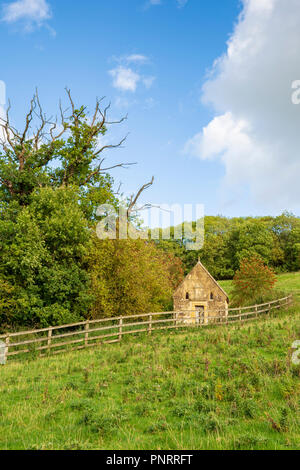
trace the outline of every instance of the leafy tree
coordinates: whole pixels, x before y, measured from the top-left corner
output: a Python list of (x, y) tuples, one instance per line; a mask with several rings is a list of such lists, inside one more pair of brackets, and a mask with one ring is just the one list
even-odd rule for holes
[(182, 260), (185, 274), (189, 272), (196, 263), (199, 256), (207, 268), (216, 279), (232, 279), (235, 273), (239, 268), (241, 259), (254, 255), (260, 256), (266, 264), (273, 268), (276, 272), (295, 271), (300, 269), (300, 219), (287, 212), (277, 217), (267, 217), (227, 218), (220, 216), (205, 216), (205, 235), (203, 248), (198, 251), (187, 251), (184, 237), (178, 241), (174, 239), (174, 227), (170, 227), (171, 235), (171, 240), (158, 240), (157, 243), (164, 251), (173, 253)]
[(4, 326), (4, 329), (12, 323), (11, 313), (14, 307), (14, 298), (13, 293), (14, 289), (8, 282), (0, 278), (0, 320), (1, 330)]
[(11, 304), (9, 319), (14, 326), (44, 326), (55, 324), (66, 323), (82, 319), (87, 315), (91, 299), (89, 291), (90, 285), (85, 258), (88, 251), (90, 240), (90, 232), (87, 221), (78, 201), (78, 190), (72, 187), (55, 189), (43, 188), (31, 195), (29, 204), (20, 210), (14, 210), (17, 204), (11, 204), (10, 209), (5, 212), (0, 219), (0, 249), (1, 253), (0, 274), (1, 282), (5, 285)]
[(285, 213), (280, 216), (276, 218), (272, 227), (277, 239), (283, 255), (282, 270), (295, 271), (300, 270), (300, 219), (295, 217), (291, 214)]
[(241, 226), (238, 230), (236, 243), (235, 248), (235, 267), (237, 267), (243, 259), (251, 257), (253, 255), (258, 255), (263, 259), (265, 263), (269, 264), (272, 258), (273, 238), (270, 232), (264, 224), (258, 224), (255, 220), (251, 220)]
[(172, 308), (172, 294), (175, 288), (181, 280), (183, 272), (180, 261), (169, 254), (164, 253), (156, 247), (154, 243), (145, 241), (140, 239), (136, 240), (100, 240), (94, 237), (92, 247), (89, 257), (89, 263), (92, 279), (92, 293), (95, 300), (91, 312), (92, 318), (137, 314), (146, 312), (168, 310)]
[(232, 298), (234, 303), (238, 305), (245, 305), (259, 301), (263, 301), (266, 296), (269, 295), (274, 287), (276, 281), (276, 277), (272, 269), (266, 266), (261, 258), (256, 255), (251, 256), (251, 257), (243, 259), (240, 264), (240, 268), (236, 273), (233, 280), (233, 285)]
[(230, 220), (223, 217), (211, 217), (207, 216), (205, 219), (205, 236), (203, 249), (200, 251), (199, 255), (203, 263), (215, 278), (220, 279), (228, 279), (233, 277), (234, 273), (234, 269), (232, 259), (230, 240), (231, 231), (232, 229)]
[(94, 112), (90, 116), (85, 106), (75, 106), (70, 90), (66, 89), (69, 107), (65, 111), (60, 103), (59, 112), (60, 118), (55, 120), (47, 118), (43, 111), (37, 91), (31, 101), (30, 108), (26, 116), (24, 128), (21, 132), (12, 125), (10, 115), (11, 106), (8, 107), (6, 118), (0, 118), (1, 151), (0, 156), (0, 196), (2, 201), (6, 203), (16, 201), (22, 206), (30, 204), (30, 196), (36, 188), (46, 187), (56, 188), (61, 187), (76, 186), (82, 189), (81, 196), (85, 200), (85, 206), (89, 208), (89, 201), (93, 206), (103, 202), (103, 189), (106, 200), (112, 199), (112, 180), (108, 173), (112, 168), (130, 165), (121, 163), (111, 166), (104, 166), (103, 151), (121, 146), (125, 138), (116, 144), (101, 144), (111, 125), (123, 122), (126, 117), (116, 121), (110, 121), (107, 116), (110, 105), (101, 110), (102, 100), (97, 100)]
[(91, 238), (91, 229), (96, 219), (95, 215), (98, 204), (107, 203), (119, 205), (113, 190), (113, 180), (108, 172), (113, 168), (127, 166), (122, 163), (110, 166), (105, 165), (103, 155), (105, 150), (120, 147), (125, 139), (115, 144), (101, 143), (112, 125), (123, 122), (125, 118), (112, 122), (108, 117), (109, 105), (101, 110), (102, 100), (97, 100), (94, 112), (90, 116), (85, 106), (75, 106), (70, 91), (66, 90), (70, 109), (63, 110), (61, 103), (59, 109), (59, 119), (48, 119), (42, 109), (37, 91), (31, 101), (23, 130), (19, 131), (12, 125), (9, 105), (5, 119), (0, 117), (0, 279), (1, 283), (0, 302), (1, 323), (7, 322), (14, 326), (44, 326), (80, 320), (87, 316), (91, 302), (90, 287), (90, 276), (87, 269), (86, 256)]

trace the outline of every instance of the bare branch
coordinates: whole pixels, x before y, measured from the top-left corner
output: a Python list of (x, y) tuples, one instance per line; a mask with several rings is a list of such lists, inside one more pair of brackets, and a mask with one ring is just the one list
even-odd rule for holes
[(135, 196), (133, 195), (131, 196), (129, 204), (127, 211), (127, 216), (129, 217), (131, 213), (132, 213), (137, 202), (143, 192), (153, 185), (154, 181), (154, 176), (153, 176), (150, 182), (143, 185), (139, 190)]
[(41, 139), (43, 135), (43, 131), (46, 125), (50, 123), (50, 121), (48, 122), (45, 114), (43, 114), (42, 108), (40, 102), (37, 88), (36, 91), (36, 101), (39, 112), (35, 113), (38, 117), (40, 119), (41, 123), (37, 130), (36, 134), (34, 136), (34, 147), (37, 152), (39, 146), (40, 140)]
[(114, 121), (106, 121), (107, 126), (108, 125), (119, 124), (123, 122), (128, 119), (128, 114), (126, 115), (122, 118), (120, 120)]
[[(106, 150), (120, 148), (127, 139), (128, 134), (116, 144), (108, 144), (101, 147), (97, 146), (97, 136), (105, 133), (107, 125), (121, 123), (126, 120), (127, 116), (115, 121), (107, 121), (107, 115), (111, 106), (110, 102), (102, 111), (101, 104), (105, 98), (97, 98), (95, 108), (90, 123), (85, 119), (86, 110), (84, 106), (77, 108), (72, 98), (71, 89), (65, 88), (70, 106), (65, 111), (60, 100), (59, 105), (59, 118), (47, 117), (43, 110), (37, 88), (30, 102), (29, 110), (26, 115), (24, 128), (21, 133), (10, 124), (10, 117), (11, 105), (9, 101), (5, 117), (0, 119), (0, 144), (9, 158), (17, 162), (20, 172), (24, 171), (27, 159), (42, 150), (40, 156), (33, 160), (36, 168), (47, 165), (51, 159), (55, 157), (55, 143), (60, 139), (65, 137), (65, 133), (72, 131), (74, 152), (70, 148), (71, 157), (63, 162), (62, 170), (64, 174), (62, 184), (67, 185), (80, 165), (85, 162), (86, 155), (90, 159), (92, 153), (91, 173), (79, 180), (85, 179), (84, 185), (88, 184), (92, 179), (101, 173), (105, 173), (116, 168), (126, 168), (137, 163), (121, 163), (109, 166), (103, 167), (104, 158), (100, 155)], [(1, 182), (11, 190), (10, 182), (5, 180)], [(84, 136), (81, 132), (81, 119), (84, 126)], [(73, 132), (75, 126), (77, 131)]]
[(67, 94), (69, 98), (69, 100), (71, 104), (72, 109), (72, 113), (74, 116), (75, 110), (75, 106), (72, 98), (70, 89), (69, 89), (66, 87), (65, 89)]
[(101, 167), (100, 172), (106, 172), (112, 169), (119, 168), (126, 168), (130, 166), (135, 165), (138, 163), (136, 162), (132, 162), (130, 163), (125, 163), (117, 164), (106, 168), (102, 168)]
[(104, 159), (102, 159), (100, 164), (96, 170), (89, 174), (85, 181), (84, 180), (84, 185), (88, 184), (89, 181), (95, 176), (101, 173), (103, 173), (116, 168), (126, 168), (132, 165), (134, 165), (137, 163), (124, 163), (118, 164), (105, 168), (101, 168), (101, 164), (103, 163)]
[(9, 115), (11, 108), (11, 104), (9, 100), (8, 102), (8, 106), (6, 112), (6, 119), (4, 119), (0, 117), (0, 119), (5, 124), (0, 124), (3, 129), (5, 133), (6, 139), (12, 149), (14, 150), (14, 144), (13, 140), (11, 137), (12, 135), (14, 139), (18, 139), (18, 135), (17, 130), (13, 128), (10, 124), (10, 120)]
[(120, 195), (121, 188), (123, 184), (121, 183), (123, 182), (120, 182), (118, 187), (117, 191), (116, 191), (112, 194), (119, 195)]
[(126, 141), (129, 134), (127, 134), (119, 143), (114, 145), (110, 144), (111, 145), (106, 145), (104, 146), (94, 153), (95, 157), (96, 156), (103, 152), (104, 150), (109, 149), (120, 148), (125, 141)]

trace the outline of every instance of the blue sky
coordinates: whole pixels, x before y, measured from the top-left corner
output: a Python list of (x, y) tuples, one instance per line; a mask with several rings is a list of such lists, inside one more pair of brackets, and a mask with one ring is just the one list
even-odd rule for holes
[[(299, 158), (293, 160), (293, 148), (285, 157), (289, 163), (288, 169), (281, 166), (282, 162), (271, 146), (266, 117), (263, 126), (255, 113), (261, 102), (255, 107), (256, 93), (265, 88), (267, 83), (256, 83), (251, 92), (253, 99), (244, 99), (257, 75), (256, 67), (265, 50), (260, 51), (243, 65), (243, 53), (239, 48), (247, 35), (253, 40), (253, 35), (250, 30), (253, 25), (262, 24), (268, 35), (276, 34), (275, 14), (279, 0), (260, 0), (265, 6), (265, 10), (258, 9), (256, 0), (248, 0), (243, 3), (238, 0), (160, 0), (88, 0), (84, 2), (71, 0), (7, 0), (1, 3), (0, 37), (3, 55), (0, 79), (6, 82), (7, 95), (12, 101), (14, 122), (20, 127), (29, 99), (37, 85), (44, 108), (50, 114), (56, 113), (58, 99), (64, 96), (64, 86), (70, 87), (75, 100), (92, 108), (96, 96), (106, 96), (112, 103), (111, 117), (115, 118), (128, 113), (128, 121), (112, 130), (111, 139), (115, 141), (130, 132), (125, 148), (107, 153), (107, 161), (113, 163), (122, 161), (139, 163), (127, 170), (117, 170), (114, 174), (117, 182), (122, 180), (124, 192), (130, 193), (155, 175), (155, 184), (144, 197), (145, 201), (153, 203), (205, 204), (205, 214), (223, 214), (228, 216), (274, 214), (291, 209), (299, 215), (299, 188), (290, 194), (290, 175), (298, 171)], [(284, 92), (288, 94), (291, 81), (300, 77), (295, 76), (297, 69), (291, 67)], [(272, 71), (276, 79), (277, 56), (266, 68), (265, 75)], [(285, 135), (276, 145), (276, 149), (285, 148), (287, 122), (282, 131)], [(270, 117), (271, 135), (280, 133)], [(210, 76), (214, 62), (219, 57), (221, 62)], [(274, 178), (282, 167), (283, 173), (277, 184)], [(235, 83), (236, 77), (246, 77), (249, 81)], [(241, 98), (238, 94), (239, 85), (246, 87)], [(231, 56), (228, 45), (229, 37), (234, 52)], [(297, 112), (288, 101), (288, 112)], [(292, 8), (297, 9), (297, 2), (291, 0)], [(233, 62), (237, 50), (242, 55)], [(271, 95), (264, 109), (273, 101)], [(244, 18), (238, 17), (244, 7)], [(260, 172), (265, 172), (266, 176), (262, 181)], [(265, 38), (261, 48), (268, 46)], [(253, 169), (259, 167), (259, 176)], [(274, 114), (281, 109), (279, 103)], [(251, 45), (251, 57), (255, 47)], [(279, 95), (275, 86), (274, 95)]]

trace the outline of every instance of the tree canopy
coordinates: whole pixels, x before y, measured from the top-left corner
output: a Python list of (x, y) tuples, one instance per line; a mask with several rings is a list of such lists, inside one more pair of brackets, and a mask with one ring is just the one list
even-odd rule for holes
[(288, 213), (284, 213), (276, 217), (263, 217), (229, 218), (221, 216), (205, 216), (204, 220), (205, 234), (202, 250), (190, 251), (186, 249), (186, 241), (184, 237), (180, 240), (174, 240), (174, 227), (170, 228), (171, 240), (158, 240), (157, 245), (164, 250), (174, 253), (182, 260), (186, 275), (196, 263), (199, 257), (206, 267), (216, 279), (232, 279), (235, 273), (239, 268), (242, 259), (255, 255), (260, 256), (265, 263), (277, 272), (296, 271), (300, 269), (300, 218)]
[[(115, 186), (111, 171), (117, 167), (126, 167), (132, 163), (105, 164), (105, 152), (118, 148), (125, 142), (126, 136), (118, 142), (108, 143), (111, 126), (122, 123), (127, 117), (114, 121), (109, 118), (110, 104), (103, 107), (104, 99), (96, 100), (95, 109), (90, 113), (86, 106), (74, 104), (71, 91), (66, 89), (68, 107), (59, 104), (58, 118), (48, 118), (44, 112), (37, 91), (33, 96), (21, 132), (13, 124), (10, 104), (4, 118), (0, 118), (0, 329), (54, 325), (79, 321), (85, 318), (133, 314), (172, 308), (172, 292), (181, 279), (196, 263), (199, 256), (206, 267), (216, 279), (232, 279), (244, 258), (260, 257), (263, 263), (278, 272), (300, 270), (300, 219), (287, 212), (277, 217), (237, 218), (229, 219), (221, 216), (205, 217), (204, 247), (200, 250), (188, 251), (188, 240), (184, 234), (181, 240), (174, 240), (175, 227), (170, 228), (171, 240), (98, 240), (95, 235), (98, 221), (97, 209), (100, 204), (110, 204), (117, 210), (124, 201)], [(143, 192), (153, 184), (153, 178), (127, 200), (126, 216), (137, 231), (140, 224), (135, 211), (136, 203)]]
[[(120, 163), (113, 165), (105, 165), (104, 152), (121, 146), (126, 139), (110, 144), (102, 142), (112, 125), (121, 124), (126, 117), (116, 121), (108, 120), (109, 105), (101, 109), (103, 100), (98, 100), (91, 115), (85, 106), (75, 106), (70, 90), (66, 90), (69, 106), (65, 111), (60, 103), (58, 119), (47, 118), (43, 111), (37, 91), (31, 101), (29, 110), (25, 117), (24, 129), (20, 132), (12, 125), (9, 106), (5, 118), (0, 121), (0, 312), (0, 328), (39, 327), (75, 322), (91, 317), (142, 312), (170, 307), (172, 288), (182, 273), (181, 262), (157, 249), (153, 244), (140, 240), (101, 241), (95, 238), (98, 204), (111, 204), (117, 209), (120, 203), (120, 195), (115, 191), (111, 170), (116, 167), (125, 167), (131, 164)], [(134, 225), (138, 224), (132, 210), (142, 192), (153, 184), (153, 178), (150, 183), (141, 186), (140, 190), (128, 200), (127, 216)]]
[(234, 304), (240, 306), (263, 302), (272, 291), (276, 282), (276, 277), (272, 269), (265, 265), (260, 257), (256, 255), (252, 255), (249, 257), (241, 260), (240, 267), (236, 273), (233, 280), (233, 291), (232, 295)]

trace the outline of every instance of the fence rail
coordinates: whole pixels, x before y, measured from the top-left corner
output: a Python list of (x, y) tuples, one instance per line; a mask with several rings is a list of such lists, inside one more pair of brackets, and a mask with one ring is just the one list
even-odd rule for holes
[(0, 340), (5, 344), (4, 359), (24, 354), (35, 352), (42, 356), (49, 354), (58, 354), (68, 350), (77, 350), (92, 347), (103, 344), (120, 342), (124, 335), (135, 334), (145, 332), (149, 334), (157, 330), (193, 327), (202, 327), (210, 325), (226, 325), (237, 322), (241, 323), (258, 318), (261, 314), (268, 314), (273, 310), (288, 307), (293, 303), (293, 297), (290, 295), (281, 299), (253, 306), (220, 310), (217, 316), (209, 315), (213, 311), (207, 310), (208, 316), (203, 320), (197, 320), (194, 316), (190, 316), (191, 311), (165, 312), (160, 312), (95, 320), (34, 330), (11, 333), (0, 335)]

